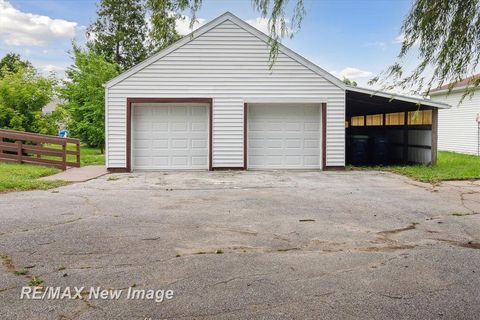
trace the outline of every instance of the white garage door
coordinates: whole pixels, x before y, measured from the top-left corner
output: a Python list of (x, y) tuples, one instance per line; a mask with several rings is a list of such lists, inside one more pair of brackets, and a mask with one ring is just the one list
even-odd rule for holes
[(132, 152), (133, 168), (145, 170), (180, 169), (208, 169), (208, 106), (191, 104), (135, 104), (132, 109), (133, 113), (133, 141)]
[(248, 130), (248, 169), (320, 169), (320, 148), (321, 142), (320, 135), (320, 105), (306, 104), (248, 104)]

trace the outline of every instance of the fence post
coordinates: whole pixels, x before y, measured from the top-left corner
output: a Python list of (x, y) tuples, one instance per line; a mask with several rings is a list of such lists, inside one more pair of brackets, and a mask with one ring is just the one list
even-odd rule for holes
[(77, 151), (76, 160), (79, 168), (80, 166), (80, 143), (78, 140), (76, 143), (76, 153)]
[(67, 147), (66, 141), (63, 141), (62, 146), (63, 155), (62, 156), (62, 166), (63, 170), (66, 170), (67, 168), (67, 152), (66, 145)]
[(17, 159), (18, 163), (22, 164), (22, 141), (20, 140), (18, 140), (16, 141), (17, 145)]

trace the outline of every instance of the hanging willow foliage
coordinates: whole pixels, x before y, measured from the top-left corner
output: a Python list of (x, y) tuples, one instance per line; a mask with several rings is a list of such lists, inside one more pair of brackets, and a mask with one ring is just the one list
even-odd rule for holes
[[(380, 82), (384, 87), (393, 88), (407, 89), (414, 93), (428, 95), (431, 89), (446, 83), (450, 83), (449, 89), (453, 89), (453, 84), (472, 75), (476, 72), (480, 56), (480, 0), (416, 0), (401, 29), (402, 39), (401, 49), (396, 62), (389, 67), (380, 75), (371, 80), (370, 83)], [(418, 53), (418, 62), (413, 71), (405, 71), (404, 62), (410, 53)], [(472, 94), (474, 90), (480, 86), (480, 77), (475, 77), (470, 81), (469, 86), (464, 95)]]

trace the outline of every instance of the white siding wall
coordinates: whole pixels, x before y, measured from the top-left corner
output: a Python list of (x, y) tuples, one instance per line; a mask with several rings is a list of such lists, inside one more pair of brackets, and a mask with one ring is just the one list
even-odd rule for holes
[(244, 102), (242, 98), (215, 98), (213, 102), (213, 138), (212, 142), (213, 146), (213, 167), (243, 167), (243, 162), (244, 122)]
[(438, 136), (438, 149), (463, 153), (473, 154), (477, 154), (479, 142), (478, 137), (478, 125), (476, 121), (477, 114), (480, 114), (480, 91), (477, 90), (472, 98), (467, 96), (461, 104), (458, 103), (461, 99), (463, 92), (456, 92), (449, 95), (433, 95), (432, 100), (444, 102), (453, 106), (449, 109), (439, 109)]
[[(181, 47), (113, 86), (108, 91), (108, 166), (113, 167), (126, 167), (126, 97), (205, 97), (214, 99), (213, 144), (214, 142), (213, 163), (214, 167), (234, 166), (243, 166), (243, 101), (260, 98), (273, 100), (284, 99), (291, 101), (306, 99), (326, 102), (328, 106), (327, 127), (327, 166), (344, 166), (345, 132), (344, 128), (345, 106), (345, 91), (293, 59), (280, 52), (272, 71), (267, 68), (269, 49), (265, 42), (232, 22), (227, 20)], [(226, 116), (231, 120), (228, 126), (221, 124)], [(226, 143), (228, 139), (232, 144)]]

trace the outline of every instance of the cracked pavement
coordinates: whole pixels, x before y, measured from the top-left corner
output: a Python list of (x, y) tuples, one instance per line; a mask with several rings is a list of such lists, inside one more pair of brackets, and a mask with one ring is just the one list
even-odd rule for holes
[[(0, 272), (0, 311), (4, 319), (229, 319), (233, 318), (264, 319), (374, 318), (415, 319), (478, 319), (480, 306), (480, 181), (449, 182), (433, 185), (416, 182), (400, 176), (382, 172), (218, 171), (214, 172), (142, 172), (109, 175), (83, 183), (74, 184), (52, 190), (0, 194), (0, 253), (2, 257)], [(90, 300), (86, 298), (71, 300), (19, 300), (21, 286), (27, 286), (32, 276), (40, 278), (45, 286), (99, 286), (105, 289), (161, 289), (174, 291), (174, 298), (160, 303), (146, 300)]]

